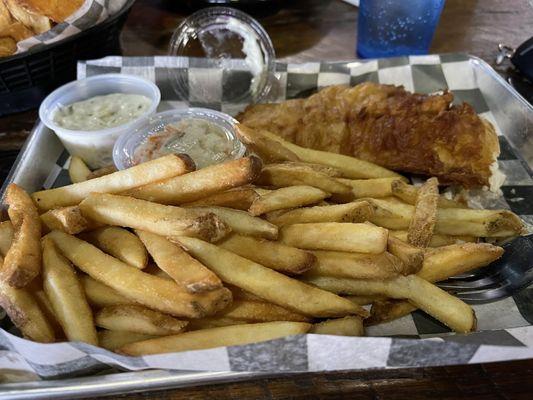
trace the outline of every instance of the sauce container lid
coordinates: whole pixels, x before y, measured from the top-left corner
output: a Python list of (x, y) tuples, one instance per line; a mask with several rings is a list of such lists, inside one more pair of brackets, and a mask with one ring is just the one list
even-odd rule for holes
[[(222, 7), (210, 7), (193, 13), (180, 24), (174, 32), (170, 42), (169, 55), (176, 56), (176, 64), (167, 69), (172, 86), (181, 99), (208, 104), (222, 101), (236, 104), (241, 103), (259, 102), (267, 96), (275, 82), (275, 52), (270, 38), (262, 26), (248, 14), (232, 8)], [(190, 68), (197, 68), (194, 74), (189, 74)], [(201, 69), (207, 69), (206, 74), (201, 73)]]

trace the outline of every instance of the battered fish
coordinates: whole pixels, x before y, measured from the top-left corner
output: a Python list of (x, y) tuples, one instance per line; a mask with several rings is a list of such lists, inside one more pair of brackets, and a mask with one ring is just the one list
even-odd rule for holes
[(354, 87), (336, 86), (327, 87), (306, 99), (289, 100), (278, 104), (251, 105), (237, 117), (240, 122), (252, 128), (266, 129), (294, 143), (304, 147), (350, 155), (398, 171), (437, 177), (442, 184), (460, 184), (467, 187), (491, 186), (491, 178), (500, 151), (498, 138), (492, 125), (478, 116), (470, 104), (452, 105), (453, 94), (449, 92), (437, 95), (412, 94), (401, 87), (367, 82)]

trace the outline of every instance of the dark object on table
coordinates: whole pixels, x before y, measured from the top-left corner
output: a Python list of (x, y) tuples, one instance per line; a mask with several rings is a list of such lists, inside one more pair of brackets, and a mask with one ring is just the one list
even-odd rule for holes
[(508, 73), (508, 82), (527, 100), (533, 105), (533, 37), (531, 37), (515, 49), (511, 47), (500, 43), (498, 46), (499, 52), (496, 61), (497, 64), (501, 64), (505, 59), (509, 59), (515, 70), (510, 69)]
[(274, 14), (280, 10), (282, 6), (283, 0), (187, 0), (187, 4), (190, 9), (195, 10), (206, 7), (213, 6), (227, 6), (237, 8), (254, 16), (264, 16)]
[(108, 55), (120, 53), (119, 35), (127, 17), (129, 11), (135, 0), (129, 0), (117, 14), (100, 24), (50, 45), (31, 49), (29, 51), (0, 60), (0, 116), (31, 109), (37, 107), (47, 94), (56, 88), (69, 81), (76, 79), (76, 66), (78, 60), (100, 58)]

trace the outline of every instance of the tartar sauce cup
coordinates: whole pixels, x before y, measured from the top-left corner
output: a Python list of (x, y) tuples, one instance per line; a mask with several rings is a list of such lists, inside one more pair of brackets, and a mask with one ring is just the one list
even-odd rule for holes
[[(70, 154), (82, 158), (90, 168), (98, 168), (113, 164), (113, 147), (117, 139), (126, 132), (131, 132), (150, 115), (154, 114), (160, 102), (161, 95), (157, 85), (147, 80), (136, 76), (121, 74), (103, 74), (71, 82), (53, 91), (41, 104), (39, 111), (39, 116), (42, 122), (49, 128), (54, 131)], [(126, 123), (113, 127), (97, 130), (71, 130), (58, 125), (54, 120), (54, 115), (58, 109), (66, 106), (98, 96), (108, 95), (117, 93), (122, 94), (133, 94), (145, 96), (152, 101), (144, 113)]]
[[(203, 108), (185, 108), (171, 110), (159, 113), (147, 118), (133, 131), (124, 133), (116, 142), (113, 151), (113, 160), (117, 169), (125, 169), (137, 164), (140, 160), (136, 160), (136, 151), (143, 146), (150, 142), (150, 138), (155, 139), (154, 135), (160, 136), (166, 126), (170, 125), (175, 126), (181, 123), (186, 123), (191, 120), (198, 120), (212, 124), (215, 128), (220, 130), (227, 141), (229, 151), (222, 157), (209, 160), (202, 160), (196, 159), (195, 154), (202, 156), (209, 157), (209, 148), (203, 153), (197, 149), (195, 152), (192, 148), (190, 153), (185, 150), (180, 152), (190, 155), (198, 169), (204, 166), (223, 162), (243, 157), (247, 150), (243, 143), (239, 141), (236, 134), (235, 127), (238, 121), (224, 113), (209, 109)], [(173, 140), (177, 142), (177, 147), (180, 147), (180, 139), (178, 134)], [(200, 145), (209, 146), (211, 141), (206, 141)], [(154, 154), (152, 158), (156, 158), (161, 155)]]

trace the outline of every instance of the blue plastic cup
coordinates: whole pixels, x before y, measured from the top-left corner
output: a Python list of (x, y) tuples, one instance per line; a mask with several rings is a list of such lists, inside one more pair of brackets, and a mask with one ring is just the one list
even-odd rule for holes
[(361, 0), (359, 7), (357, 53), (360, 58), (376, 58), (406, 55), (427, 54), (444, 4), (444, 0)]

